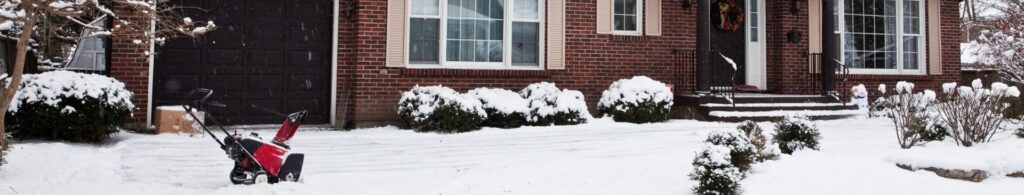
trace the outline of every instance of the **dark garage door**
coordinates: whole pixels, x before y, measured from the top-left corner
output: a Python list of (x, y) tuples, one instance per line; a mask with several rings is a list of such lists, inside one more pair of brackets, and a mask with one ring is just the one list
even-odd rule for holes
[(283, 118), (251, 108), (253, 104), (288, 113), (304, 109), (311, 111), (306, 123), (319, 124), (328, 123), (330, 103), (331, 55), (333, 4), (332, 0), (206, 0), (202, 1), (184, 0), (183, 6), (203, 8), (206, 12), (194, 10), (185, 13), (195, 20), (213, 20), (218, 26), (217, 30), (199, 39), (180, 38), (171, 40), (165, 45), (158, 48), (154, 76), (154, 105), (179, 105), (183, 96), (192, 89), (200, 87), (213, 89), (216, 93), (213, 99), (230, 106), (222, 109), (212, 108), (211, 112), (222, 122), (229, 124), (273, 124), (282, 122)]

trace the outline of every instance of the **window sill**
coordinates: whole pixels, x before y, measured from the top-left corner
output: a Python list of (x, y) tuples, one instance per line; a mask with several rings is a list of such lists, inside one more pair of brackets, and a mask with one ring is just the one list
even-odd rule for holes
[(915, 71), (898, 71), (894, 70), (874, 69), (850, 69), (850, 75), (863, 75), (867, 76), (874, 75), (880, 75), (887, 76), (892, 75), (897, 76), (901, 75), (914, 76), (920, 76), (927, 75), (925, 71), (921, 70)]
[(400, 75), (419, 76), (458, 76), (481, 77), (550, 77), (551, 71), (549, 71), (538, 69), (459, 69), (437, 68), (404, 68), (400, 70)]

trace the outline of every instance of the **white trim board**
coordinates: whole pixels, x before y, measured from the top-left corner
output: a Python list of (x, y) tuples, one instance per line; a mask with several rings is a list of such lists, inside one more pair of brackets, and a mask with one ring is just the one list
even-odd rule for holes
[(330, 125), (335, 126), (339, 123), (337, 122), (339, 98), (338, 95), (338, 64), (339, 56), (338, 49), (340, 28), (339, 24), (340, 16), (340, 0), (334, 0), (333, 7), (332, 41), (331, 62), (331, 76), (330, 93), (329, 97), (330, 101), (329, 122)]

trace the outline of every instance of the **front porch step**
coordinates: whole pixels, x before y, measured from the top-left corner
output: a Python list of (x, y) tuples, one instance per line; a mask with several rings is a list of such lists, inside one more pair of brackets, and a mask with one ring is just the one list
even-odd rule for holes
[(862, 113), (850, 104), (845, 104), (831, 97), (816, 95), (783, 95), (761, 94), (738, 94), (732, 99), (720, 96), (702, 95), (686, 95), (677, 98), (683, 101), (680, 109), (689, 112), (676, 115), (680, 118), (686, 118), (713, 121), (739, 122), (748, 120), (755, 121), (774, 121), (793, 114), (801, 114), (815, 120), (823, 120), (848, 118)]

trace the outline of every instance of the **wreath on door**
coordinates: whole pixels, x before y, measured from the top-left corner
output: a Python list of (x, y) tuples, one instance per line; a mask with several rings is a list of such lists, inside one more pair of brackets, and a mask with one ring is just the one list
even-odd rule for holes
[(740, 30), (743, 24), (745, 15), (744, 9), (742, 5), (738, 3), (734, 0), (720, 0), (714, 5), (718, 6), (712, 6), (713, 10), (712, 13), (717, 13), (712, 15), (712, 21), (715, 26), (719, 29), (726, 32), (734, 32)]

